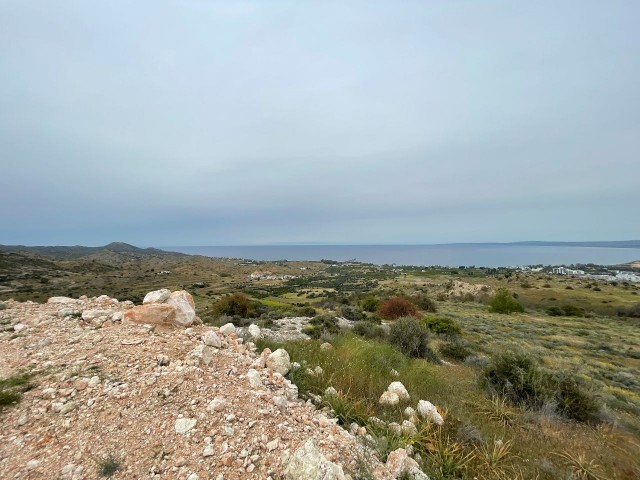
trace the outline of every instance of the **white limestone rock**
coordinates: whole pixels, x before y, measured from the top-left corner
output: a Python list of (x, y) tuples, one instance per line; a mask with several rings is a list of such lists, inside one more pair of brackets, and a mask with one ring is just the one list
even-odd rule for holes
[(251, 324), (248, 328), (248, 332), (251, 336), (252, 338), (256, 338), (256, 339), (261, 337), (261, 328), (254, 324)]
[(400, 381), (395, 381), (388, 386), (387, 391), (397, 394), (398, 397), (401, 402), (405, 402), (411, 400), (408, 392), (404, 385)]
[(222, 342), (220, 338), (215, 332), (211, 331), (205, 335), (204, 340), (204, 344), (211, 347), (220, 348), (222, 347)]
[(402, 448), (395, 450), (389, 454), (386, 465), (389, 472), (394, 479), (404, 478), (408, 478), (412, 480), (429, 480), (429, 477), (425, 473), (421, 471), (417, 462), (409, 456), (406, 450)]
[(192, 418), (178, 418), (175, 423), (175, 432), (181, 434), (185, 434), (194, 428), (197, 423), (197, 420)]
[(171, 293), (166, 303), (173, 306), (175, 308), (176, 312), (174, 323), (180, 326), (187, 327), (193, 324), (196, 318), (195, 308), (195, 304), (191, 295), (186, 290), (182, 290)]
[(384, 406), (394, 406), (398, 405), (400, 401), (398, 395), (394, 392), (385, 391), (381, 396), (378, 403)]
[(291, 367), (291, 363), (289, 355), (287, 351), (281, 348), (274, 352), (269, 355), (266, 360), (266, 366), (276, 372), (284, 376), (290, 371)]
[(159, 290), (148, 292), (145, 296), (143, 300), (143, 304), (156, 303), (165, 303), (169, 298), (171, 294), (171, 290), (164, 288)]
[(297, 449), (291, 457), (285, 469), (284, 474), (285, 480), (347, 480), (341, 466), (329, 461), (324, 455), (316, 446), (313, 439), (309, 439), (304, 445)]
[(219, 328), (219, 330), (223, 335), (228, 336), (232, 334), (236, 333), (236, 328), (233, 323), (228, 323)]
[(263, 383), (259, 373), (254, 369), (250, 369), (247, 374), (247, 376), (250, 386), (254, 389), (260, 389), (263, 387)]
[(443, 417), (438, 413), (437, 408), (433, 404), (429, 402), (424, 400), (419, 400), (417, 407), (418, 415), (423, 419), (432, 421), (438, 425), (443, 425), (444, 423)]

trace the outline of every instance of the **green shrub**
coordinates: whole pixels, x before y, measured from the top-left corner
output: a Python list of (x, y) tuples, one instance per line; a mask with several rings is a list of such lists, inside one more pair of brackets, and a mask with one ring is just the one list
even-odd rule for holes
[(425, 358), (429, 356), (433, 353), (429, 346), (429, 341), (430, 337), (429, 330), (425, 323), (413, 317), (408, 316), (400, 318), (391, 325), (389, 336), (389, 342), (398, 348), (401, 352), (410, 357)]
[(369, 296), (364, 298), (359, 302), (360, 307), (365, 311), (370, 312), (375, 312), (378, 308), (379, 304), (378, 300), (374, 297), (373, 296)]
[(368, 321), (360, 321), (356, 322), (353, 328), (353, 332), (363, 337), (367, 338), (378, 339), (382, 339), (386, 337), (385, 330), (380, 326), (375, 324)]
[(214, 304), (213, 309), (214, 313), (219, 316), (221, 315), (236, 316), (245, 318), (248, 317), (251, 312), (252, 308), (251, 302), (248, 296), (242, 293), (234, 293), (225, 295)]
[(300, 316), (311, 317), (315, 316), (317, 313), (316, 309), (311, 306), (303, 306), (298, 309), (298, 313)]
[(117, 471), (121, 470), (122, 466), (120, 460), (115, 457), (111, 454), (100, 461), (98, 467), (98, 472), (100, 476), (105, 477), (110, 477), (114, 475)]
[(459, 361), (465, 361), (473, 352), (463, 343), (459, 341), (454, 341), (442, 343), (438, 348), (439, 352), (444, 356), (451, 359)]
[(444, 335), (453, 336), (461, 334), (461, 328), (459, 324), (452, 319), (444, 317), (425, 317), (423, 320), (427, 327), (433, 332), (440, 335)]
[(549, 308), (546, 311), (548, 315), (553, 316), (562, 316), (564, 315), (564, 311), (561, 307), (557, 306), (553, 306)]
[(425, 294), (418, 294), (411, 297), (411, 301), (421, 310), (430, 313), (437, 313), (437, 305), (435, 301)]
[(19, 373), (5, 379), (0, 379), (0, 411), (4, 407), (13, 405), (19, 402), (22, 398), (23, 393), (33, 388), (34, 385), (31, 381), (34, 375), (30, 373)]
[(567, 417), (578, 421), (585, 422), (591, 421), (595, 418), (601, 407), (601, 403), (594, 393), (589, 391), (585, 388), (584, 383), (575, 376), (571, 376), (566, 373), (561, 373), (554, 376), (555, 397), (558, 412)]
[(482, 371), (481, 381), (491, 394), (503, 396), (513, 403), (534, 408), (539, 408), (551, 397), (548, 379), (540, 370), (535, 360), (526, 354), (508, 352), (494, 356), (489, 364)]
[(419, 316), (418, 309), (408, 298), (401, 296), (397, 296), (391, 298), (379, 305), (378, 312), (383, 319), (394, 320), (403, 317), (409, 317), (407, 316), (417, 317)]
[(506, 289), (500, 288), (489, 302), (490, 310), (491, 312), (507, 314), (515, 312), (524, 312), (523, 306), (513, 298), (510, 292)]
[(561, 306), (554, 306), (547, 309), (547, 313), (552, 316), (563, 316), (584, 317), (585, 313), (584, 309), (574, 305), (566, 304)]
[(374, 313), (368, 315), (363, 319), (366, 321), (377, 325), (381, 325), (382, 323), (382, 318), (378, 315)]
[(371, 414), (371, 410), (366, 407), (363, 401), (359, 400), (353, 400), (342, 394), (340, 393), (334, 395), (326, 395), (323, 399), (322, 406), (328, 407), (333, 413), (339, 424), (343, 426), (348, 426), (354, 423), (364, 425)]
[(324, 335), (336, 335), (340, 330), (337, 319), (333, 316), (329, 315), (319, 315), (312, 318), (307, 325), (303, 328), (303, 332), (313, 338), (319, 338)]
[(355, 322), (364, 319), (364, 314), (356, 307), (348, 305), (345, 305), (340, 308), (340, 315), (347, 320)]
[(617, 314), (618, 316), (625, 317), (633, 317), (640, 318), (640, 303), (628, 308), (622, 308), (618, 309)]
[(523, 354), (503, 353), (492, 358), (491, 363), (483, 369), (481, 380), (492, 395), (502, 395), (512, 403), (531, 408), (540, 408), (546, 403), (555, 404), (557, 413), (571, 419), (585, 422), (595, 419), (600, 407), (600, 401), (592, 392), (585, 388), (584, 382), (577, 377), (566, 372), (550, 372), (541, 368), (533, 358)]

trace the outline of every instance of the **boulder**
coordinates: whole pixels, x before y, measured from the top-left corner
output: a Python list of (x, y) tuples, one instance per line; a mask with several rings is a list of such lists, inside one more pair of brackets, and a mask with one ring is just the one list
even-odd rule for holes
[(398, 395), (394, 392), (385, 391), (381, 396), (379, 400), (379, 404), (386, 406), (393, 406), (398, 405), (400, 400), (399, 399)]
[(404, 385), (400, 381), (395, 381), (390, 384), (387, 389), (388, 392), (396, 393), (400, 401), (405, 402), (411, 400), (408, 392)]
[(394, 479), (407, 478), (414, 480), (429, 480), (429, 477), (425, 473), (421, 471), (417, 462), (408, 455), (406, 450), (400, 447), (389, 454), (386, 465), (389, 472)]
[(143, 300), (143, 304), (158, 303), (165, 303), (169, 298), (171, 294), (170, 290), (166, 288), (158, 290), (149, 292), (145, 296)]
[(261, 336), (261, 328), (254, 324), (251, 324), (248, 328), (248, 332), (251, 336), (253, 338), (260, 338)]
[(175, 323), (180, 326), (187, 327), (193, 324), (196, 318), (195, 308), (195, 304), (191, 295), (186, 290), (182, 290), (171, 293), (165, 304), (172, 305), (176, 310)]
[(442, 416), (438, 412), (436, 407), (431, 403), (421, 399), (418, 403), (417, 408), (418, 415), (424, 419), (432, 421), (438, 425), (443, 425), (444, 421)]
[(276, 372), (284, 376), (290, 371), (291, 367), (291, 363), (289, 355), (287, 351), (281, 348), (274, 352), (269, 355), (266, 360), (266, 367), (271, 369)]
[(161, 325), (173, 325), (176, 315), (176, 310), (172, 305), (162, 304), (147, 304), (134, 307), (124, 312), (123, 317), (123, 322), (128, 322), (140, 324)]
[(232, 334), (236, 333), (236, 329), (233, 323), (228, 323), (219, 328), (219, 330), (223, 335), (228, 336)]
[(345, 480), (346, 476), (340, 466), (328, 460), (316, 446), (313, 439), (309, 439), (305, 444), (297, 449), (290, 459), (285, 469), (284, 474), (285, 480)]

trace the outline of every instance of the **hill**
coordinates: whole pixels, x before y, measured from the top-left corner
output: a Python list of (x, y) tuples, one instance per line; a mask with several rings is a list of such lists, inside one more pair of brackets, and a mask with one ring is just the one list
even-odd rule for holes
[(154, 248), (141, 248), (122, 242), (112, 242), (105, 246), (91, 247), (77, 245), (73, 246), (35, 246), (13, 245), (0, 245), (0, 251), (18, 253), (30, 253), (50, 257), (61, 260), (75, 259), (90, 256), (99, 257), (100, 255), (119, 254), (142, 256), (185, 255), (174, 252), (168, 252)]

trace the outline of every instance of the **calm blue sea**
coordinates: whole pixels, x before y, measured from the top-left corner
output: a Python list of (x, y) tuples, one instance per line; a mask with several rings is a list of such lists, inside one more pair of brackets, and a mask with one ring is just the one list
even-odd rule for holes
[(327, 260), (344, 261), (354, 259), (358, 261), (375, 264), (462, 266), (479, 266), (492, 267), (541, 264), (548, 265), (568, 265), (578, 263), (591, 263), (603, 265), (620, 264), (640, 259), (640, 249), (630, 248), (581, 247), (565, 246), (530, 246), (501, 244), (453, 244), (448, 245), (316, 245), (270, 246), (201, 246), (159, 247), (165, 250), (215, 257), (238, 258), (258, 260)]

